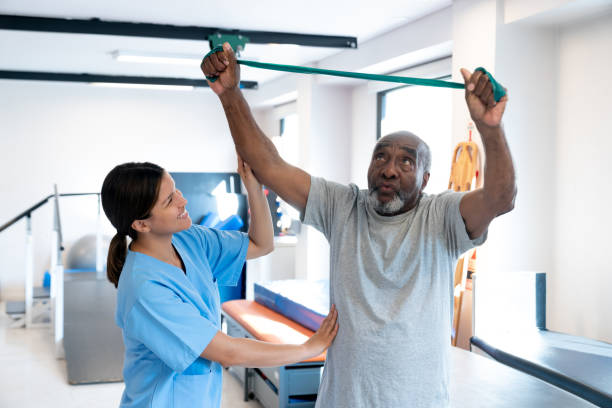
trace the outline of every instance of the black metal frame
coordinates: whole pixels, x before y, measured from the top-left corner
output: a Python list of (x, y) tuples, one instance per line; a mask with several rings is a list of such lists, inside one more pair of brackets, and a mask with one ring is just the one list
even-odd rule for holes
[[(0, 29), (42, 32), (126, 36), (203, 41), (209, 41), (211, 37), (218, 35), (232, 35), (248, 37), (250, 43), (261, 43), (294, 44), (306, 46), (344, 48), (357, 48), (357, 37), (334, 36), (261, 31), (240, 30), (208, 27), (167, 25), (163, 24), (105, 21), (95, 18), (90, 20), (11, 15), (0, 14)], [(178, 85), (200, 87), (208, 87), (207, 81), (202, 80), (179, 78), (125, 76), (25, 71), (6, 71), (0, 71), (0, 79), (56, 81), (69, 82), (83, 82), (87, 83), (96, 82), (126, 84), (165, 85)], [(251, 81), (241, 81), (241, 89), (258, 89), (258, 82)]]
[[(4, 224), (0, 226), (0, 233), (23, 218), (31, 217), (31, 213), (41, 207), (48, 202), (49, 199), (55, 197), (55, 194), (51, 194), (46, 197)], [(82, 196), (95, 195), (99, 197), (100, 193), (64, 193), (57, 195), (61, 197), (76, 196)]]
[(243, 30), (194, 26), (182, 26), (162, 24), (106, 21), (95, 18), (89, 20), (10, 15), (0, 15), (0, 29), (65, 33), (129, 36), (172, 39), (208, 41), (210, 36), (219, 34), (240, 35), (248, 37), (250, 43), (266, 44), (270, 43), (285, 44), (295, 44), (305, 46), (341, 48), (357, 48), (357, 38), (348, 36), (335, 36), (262, 31)]
[[(18, 71), (0, 70), (0, 79), (25, 80), (53, 81), (68, 82), (97, 83), (132, 84), (153, 85), (167, 85), (182, 86), (205, 87), (209, 86), (206, 80), (191, 79), (185, 78), (157, 77), (129, 76), (89, 74), (56, 73), (50, 72), (28, 71)], [(244, 89), (257, 89), (259, 84), (255, 81), (240, 81), (240, 87)]]

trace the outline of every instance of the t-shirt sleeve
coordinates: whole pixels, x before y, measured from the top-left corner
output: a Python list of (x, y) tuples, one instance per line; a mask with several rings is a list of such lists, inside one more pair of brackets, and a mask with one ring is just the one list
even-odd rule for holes
[(248, 234), (237, 231), (225, 231), (199, 226), (193, 226), (200, 239), (210, 266), (214, 277), (219, 285), (228, 286), (234, 286), (238, 283), (246, 258), (249, 242)]
[(436, 197), (436, 206), (440, 214), (443, 214), (443, 232), (446, 238), (449, 250), (454, 257), (457, 258), (470, 249), (480, 245), (486, 241), (488, 230), (486, 230), (481, 236), (474, 239), (470, 239), (466, 227), (465, 222), (460, 212), (460, 203), (466, 192), (456, 192), (448, 191), (441, 194)]
[(173, 370), (180, 373), (190, 366), (201, 354), (219, 330), (211, 321), (201, 315), (194, 306), (184, 302), (170, 289), (158, 283), (152, 282), (146, 282), (142, 287), (136, 301), (129, 312), (124, 329), (128, 335), (139, 340), (161, 360)]
[(328, 240), (330, 240), (334, 222), (342, 222), (342, 211), (346, 212), (350, 211), (358, 193), (358, 188), (351, 186), (347, 186), (325, 180), (325, 179), (311, 176), (311, 184), (307, 201), (306, 207), (301, 215), (303, 223), (314, 227), (325, 235)]

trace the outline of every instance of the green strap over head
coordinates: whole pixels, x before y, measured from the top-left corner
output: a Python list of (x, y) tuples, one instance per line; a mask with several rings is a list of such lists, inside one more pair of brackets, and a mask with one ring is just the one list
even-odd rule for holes
[[(405, 84), (460, 89), (464, 89), (465, 85), (462, 83), (433, 79), (428, 79), (386, 75), (371, 74), (332, 70), (297, 66), (266, 63), (246, 60), (238, 60), (238, 64), (259, 68), (286, 72), (310, 74), (318, 74), (343, 77), (389, 82), (401, 83)], [(483, 68), (477, 68), (489, 76), (493, 87), (494, 95), (496, 102), (500, 100), (505, 94), (504, 88)], [(212, 49), (204, 58), (205, 60), (209, 55), (224, 50), (220, 45)], [(215, 82), (218, 77), (209, 77), (205, 77), (211, 82)]]

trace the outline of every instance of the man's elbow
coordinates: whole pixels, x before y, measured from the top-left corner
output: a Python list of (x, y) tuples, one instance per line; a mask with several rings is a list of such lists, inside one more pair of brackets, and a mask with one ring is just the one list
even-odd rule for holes
[(264, 256), (270, 254), (274, 249), (274, 245), (275, 244), (271, 243), (270, 244), (263, 248), (262, 247), (262, 251), (261, 256)]
[(498, 216), (509, 212), (513, 210), (515, 206), (515, 202), (517, 194), (517, 188), (515, 184), (512, 189), (509, 189), (506, 193), (502, 194), (499, 200), (499, 207)]

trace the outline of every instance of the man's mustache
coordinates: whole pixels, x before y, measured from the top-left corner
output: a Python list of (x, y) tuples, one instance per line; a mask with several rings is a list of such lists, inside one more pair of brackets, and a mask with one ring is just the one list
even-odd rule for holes
[[(381, 186), (379, 185), (377, 185), (369, 189), (369, 194), (371, 195), (378, 192), (379, 191)], [(401, 191), (397, 188), (393, 187), (394, 189), (394, 193), (399, 196), (401, 195)]]

